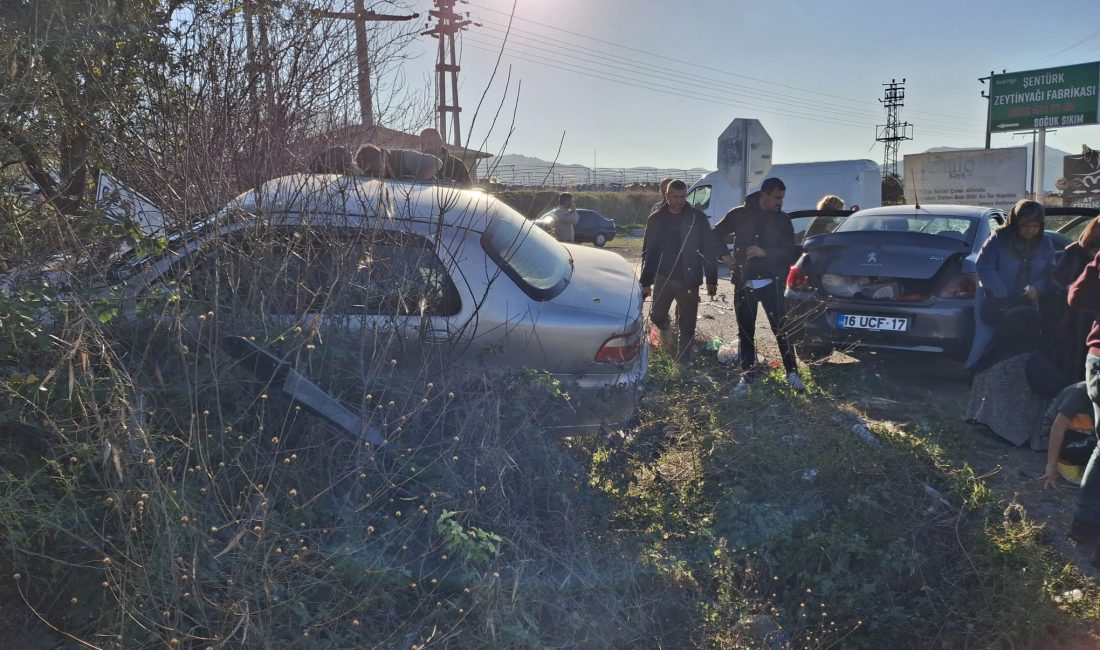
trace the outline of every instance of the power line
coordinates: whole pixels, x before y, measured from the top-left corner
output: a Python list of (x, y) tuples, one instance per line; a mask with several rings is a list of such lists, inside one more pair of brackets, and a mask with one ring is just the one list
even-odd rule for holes
[[(610, 72), (604, 69), (590, 70), (581, 69), (568, 62), (563, 62), (558, 59), (525, 52), (517, 52), (510, 42), (506, 49), (508, 55), (519, 60), (526, 61), (580, 75), (633, 87), (725, 106), (747, 106), (760, 109), (760, 105), (735, 99), (720, 101), (711, 96), (680, 87), (666, 85), (657, 85), (648, 80), (655, 75), (647, 74), (645, 79), (625, 78), (616, 71), (637, 72), (628, 68), (586, 60), (597, 68), (611, 68)], [(867, 121), (857, 122), (842, 118), (858, 116), (813, 113), (809, 114), (785, 108), (766, 108), (762, 109), (769, 113), (840, 126), (863, 129), (873, 123), (873, 118), (868, 117)], [(486, 43), (467, 35), (464, 40), (474, 49), (495, 53), (500, 49), (501, 43)], [(950, 128), (942, 130), (930, 129), (929, 133), (943, 137), (956, 139), (971, 136), (969, 132), (950, 132)], [(668, 80), (674, 84), (683, 82), (675, 77)], [(718, 91), (729, 95), (729, 91)]]
[[(517, 59), (545, 66), (580, 75), (664, 94), (702, 101), (714, 104), (734, 107), (739, 106), (753, 106), (747, 102), (733, 100), (725, 101), (718, 101), (708, 96), (687, 91), (676, 92), (668, 88), (627, 81), (620, 77), (603, 75), (563, 65), (557, 65), (544, 58), (530, 58), (514, 54), (509, 55)], [(787, 112), (769, 111), (791, 117), (852, 128), (864, 129), (867, 124), (848, 123), (822, 119), (818, 117), (810, 117)], [(496, 54), (497, 50), (466, 37), (465, 39), (470, 48)]]
[[(625, 45), (521, 17), (517, 15), (514, 19), (584, 39), (590, 40), (651, 57), (691, 66), (708, 71), (752, 81), (763, 84), (810, 94), (828, 97), (865, 106), (867, 101), (824, 92), (802, 88), (719, 69)], [(909, 112), (937, 116), (973, 124), (973, 118), (926, 111), (913, 110)], [(473, 6), (501, 15), (511, 15), (510, 13), (475, 3), (469, 3)]]
[(1037, 61), (1036, 66), (1050, 60), (1094, 38), (1100, 36), (1100, 29), (1079, 40), (1055, 53)]

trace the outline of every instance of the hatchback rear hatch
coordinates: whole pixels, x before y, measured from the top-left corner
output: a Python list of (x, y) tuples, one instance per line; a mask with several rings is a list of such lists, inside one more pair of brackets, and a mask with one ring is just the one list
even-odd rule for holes
[(881, 301), (908, 302), (922, 302), (937, 294), (946, 282), (963, 270), (963, 260), (971, 251), (971, 245), (965, 238), (965, 231), (955, 235), (920, 232), (852, 231), (833, 233), (810, 238), (803, 244), (810, 268), (803, 268), (814, 279), (814, 284), (830, 296)]

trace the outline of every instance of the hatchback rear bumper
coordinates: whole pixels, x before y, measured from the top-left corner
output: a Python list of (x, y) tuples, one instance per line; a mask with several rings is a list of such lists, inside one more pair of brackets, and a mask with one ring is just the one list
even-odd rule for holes
[[(788, 322), (801, 325), (792, 332), (792, 341), (812, 343), (829, 343), (836, 347), (855, 347), (940, 353), (956, 358), (965, 356), (969, 351), (974, 335), (974, 308), (972, 299), (938, 299), (928, 304), (907, 304), (827, 298), (823, 300), (813, 293), (787, 291)], [(842, 328), (839, 323), (840, 315), (903, 317), (908, 319), (908, 326), (905, 331), (876, 331)]]

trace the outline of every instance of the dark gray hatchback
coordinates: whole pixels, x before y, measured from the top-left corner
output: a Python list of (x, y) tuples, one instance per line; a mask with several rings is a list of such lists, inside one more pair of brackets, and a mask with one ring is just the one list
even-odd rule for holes
[(803, 255), (791, 269), (787, 282), (789, 323), (801, 357), (824, 357), (836, 347), (861, 347), (943, 353), (959, 358), (968, 352), (973, 335), (973, 303), (978, 281), (975, 263), (979, 249), (1003, 215), (999, 210), (966, 206), (907, 206), (869, 209), (852, 214), (831, 233), (810, 237), (803, 242)]
[[(788, 275), (786, 296), (792, 339), (803, 358), (826, 357), (835, 348), (853, 349), (857, 347), (945, 354), (956, 359), (967, 355), (974, 334), (974, 299), (979, 283), (975, 261), (982, 245), (1004, 218), (1004, 213), (996, 209), (955, 205), (907, 205), (867, 209), (848, 216), (833, 232), (805, 238), (802, 255)], [(1064, 229), (1096, 214), (1092, 209), (1048, 208), (1048, 228), (1058, 222)], [(1059, 251), (1072, 240), (1064, 234), (1050, 230), (1046, 231)]]

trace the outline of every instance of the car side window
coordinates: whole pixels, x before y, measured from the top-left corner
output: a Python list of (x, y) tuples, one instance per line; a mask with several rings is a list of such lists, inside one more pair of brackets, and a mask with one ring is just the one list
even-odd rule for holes
[(400, 315), (445, 316), (459, 313), (461, 301), (453, 280), (427, 240), (411, 233), (349, 228), (318, 228), (282, 226), (242, 230), (215, 241), (197, 253), (189, 266), (185, 282), (191, 297), (204, 303), (264, 314), (322, 313), (396, 316)]
[(806, 216), (802, 217), (795, 217), (791, 219), (792, 226), (794, 231), (794, 240), (796, 244), (801, 244), (806, 236), (806, 230), (816, 217), (813, 216)]
[(209, 241), (193, 253), (180, 277), (183, 290), (190, 298), (210, 308), (227, 308), (237, 311), (267, 314), (300, 313), (321, 311), (326, 303), (326, 284), (323, 279), (324, 270), (317, 265), (329, 258), (320, 254), (311, 239), (292, 229), (258, 226), (239, 230)]
[(357, 258), (347, 280), (347, 291), (341, 293), (336, 309), (341, 313), (362, 313), (376, 315), (450, 316), (460, 312), (461, 301), (453, 280), (428, 240), (411, 233), (378, 230), (366, 233), (348, 248), (357, 251)]

